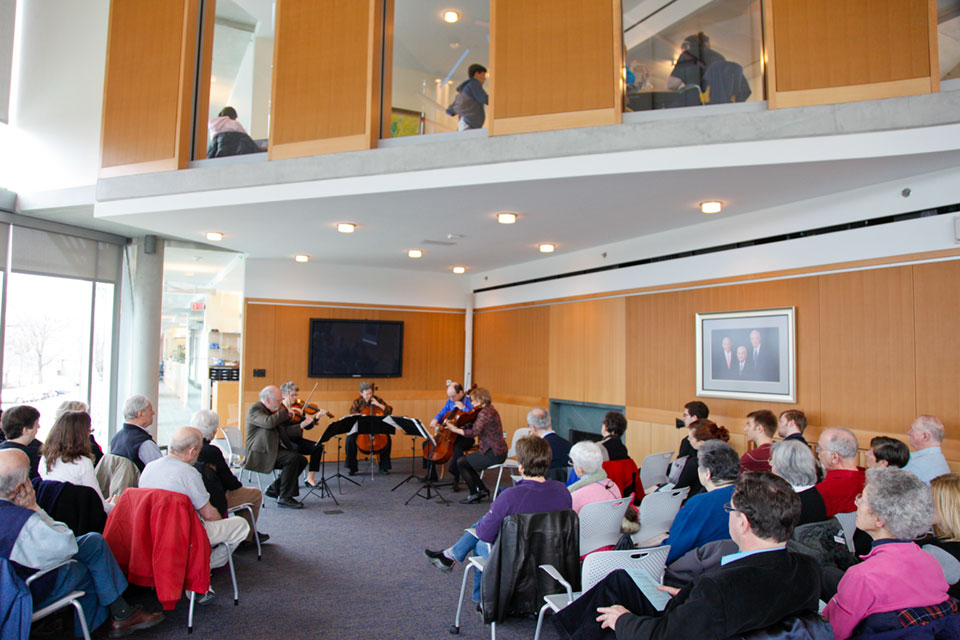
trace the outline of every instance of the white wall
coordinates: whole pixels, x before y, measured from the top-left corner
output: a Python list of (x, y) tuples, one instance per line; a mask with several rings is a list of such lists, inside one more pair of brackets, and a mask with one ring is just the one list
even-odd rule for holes
[(399, 306), (464, 308), (469, 294), (467, 278), (451, 274), (335, 265), (313, 262), (302, 264), (292, 260), (246, 259), (244, 297)]
[(108, 21), (109, 0), (20, 0), (18, 10), (10, 125), (14, 131), (0, 153), (0, 169), (6, 174), (5, 185), (19, 192), (46, 190), (94, 184), (98, 174), (103, 89)]

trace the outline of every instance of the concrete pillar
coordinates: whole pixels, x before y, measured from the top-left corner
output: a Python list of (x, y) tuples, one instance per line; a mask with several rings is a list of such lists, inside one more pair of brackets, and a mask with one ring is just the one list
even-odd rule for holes
[(463, 384), (465, 389), (470, 387), (472, 383), (472, 366), (473, 344), (473, 324), (474, 296), (473, 292), (468, 292), (465, 308), (465, 337), (464, 360), (464, 373)]
[[(130, 381), (130, 395), (142, 394), (149, 398), (155, 410), (159, 412), (158, 396), (161, 331), (161, 317), (164, 241), (156, 236), (147, 236), (136, 241), (136, 259), (132, 286), (133, 309)], [(156, 418), (150, 430), (156, 438), (157, 422)]]

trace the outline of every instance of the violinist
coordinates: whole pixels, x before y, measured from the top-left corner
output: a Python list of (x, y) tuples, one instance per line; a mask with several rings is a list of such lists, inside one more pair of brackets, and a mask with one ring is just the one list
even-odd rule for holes
[(466, 499), (460, 501), (461, 504), (471, 504), (489, 499), (490, 494), (478, 473), (490, 466), (503, 463), (507, 456), (508, 447), (503, 433), (500, 415), (492, 403), (491, 395), (486, 388), (477, 387), (469, 395), (474, 407), (480, 407), (475, 422), (467, 428), (449, 427), (451, 431), (467, 438), (477, 437), (478, 451), (458, 458), (458, 468), (461, 476), (471, 492)]
[[(355, 399), (350, 409), (350, 414), (391, 415), (394, 409), (380, 397), (375, 395), (375, 388), (372, 383), (365, 381), (359, 384), (360, 396)], [(358, 434), (354, 433), (347, 436), (345, 445), (346, 453), (345, 462), (350, 476), (356, 475), (358, 471), (357, 451), (358, 453), (357, 440)], [(379, 452), (379, 468), (381, 474), (388, 475), (392, 466), (390, 457), (392, 445), (391, 435), (386, 435), (386, 447)]]
[[(447, 392), (448, 399), (440, 411), (431, 421), (430, 426), (436, 430), (446, 416), (455, 408), (465, 412), (473, 410), (473, 405), (460, 383), (448, 381)], [(453, 478), (452, 491), (457, 492), (461, 490), (460, 477), (457, 463), (463, 452), (474, 446), (474, 439), (459, 434), (454, 443), (453, 454), (448, 468)], [(436, 477), (431, 477), (431, 480), (436, 480)], [(435, 469), (432, 473), (436, 475)]]
[(306, 484), (312, 487), (318, 486), (315, 477), (320, 468), (323, 454), (323, 448), (322, 444), (303, 438), (303, 431), (313, 429), (319, 417), (330, 414), (325, 411), (317, 408), (313, 405), (307, 405), (315, 411), (309, 414), (303, 402), (299, 398), (299, 387), (292, 381), (287, 381), (280, 386), (283, 397), (283, 404), (287, 409), (290, 416), (289, 421), (284, 426), (286, 434), (286, 439), (281, 438), (281, 447), (309, 456), (308, 473), (306, 480)]

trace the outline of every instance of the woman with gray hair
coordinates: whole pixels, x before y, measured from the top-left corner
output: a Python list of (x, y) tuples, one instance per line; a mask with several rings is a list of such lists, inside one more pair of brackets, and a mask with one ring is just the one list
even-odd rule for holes
[(601, 446), (594, 442), (584, 440), (573, 445), (569, 453), (570, 462), (579, 479), (568, 487), (572, 500), (572, 509), (579, 514), (582, 507), (589, 503), (622, 498), (619, 487), (612, 481), (608, 477), (602, 466), (603, 455)]
[(774, 443), (772, 447), (771, 460), (771, 471), (786, 480), (801, 499), (801, 517), (798, 525), (827, 520), (826, 507), (823, 499), (815, 485), (817, 481), (817, 463), (809, 447), (798, 439), (790, 439)]
[(863, 562), (848, 569), (839, 583), (838, 591), (822, 612), (833, 627), (835, 639), (842, 640), (854, 634), (870, 636), (901, 627), (897, 614), (899, 609), (921, 607), (936, 607), (948, 604), (948, 586), (939, 563), (930, 555), (924, 552), (912, 541), (929, 530), (934, 520), (935, 512), (931, 495), (925, 484), (909, 471), (889, 467), (868, 469), (864, 490), (857, 498), (857, 527), (869, 534), (873, 541), (872, 549)]

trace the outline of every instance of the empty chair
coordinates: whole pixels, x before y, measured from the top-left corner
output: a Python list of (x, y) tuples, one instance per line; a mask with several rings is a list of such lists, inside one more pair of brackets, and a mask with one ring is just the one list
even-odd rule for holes
[(854, 553), (855, 549), (854, 540), (854, 535), (856, 528), (856, 512), (841, 513), (838, 513), (834, 516), (840, 524), (849, 551)]
[(645, 496), (640, 504), (639, 511), (640, 530), (632, 535), (632, 539), (639, 544), (655, 536), (668, 532), (689, 490), (689, 486), (682, 489), (656, 492)]
[(580, 523), (580, 553), (581, 557), (602, 548), (615, 546), (620, 536), (621, 526), (624, 515), (632, 500), (633, 495), (627, 497), (587, 504), (579, 511)]
[(481, 479), (486, 470), (498, 469), (498, 477), (493, 495), (496, 499), (504, 468), (509, 469), (514, 469), (518, 468), (519, 464), (516, 458), (515, 446), (518, 440), (531, 434), (533, 429), (527, 427), (523, 427), (517, 429), (513, 435), (510, 447), (507, 454), (507, 459), (502, 463), (490, 466), (483, 470), (480, 474)]
[(656, 485), (667, 481), (667, 473), (673, 454), (672, 450), (660, 453), (650, 454), (643, 459), (640, 469), (640, 479), (644, 491)]
[(227, 460), (230, 467), (237, 467), (241, 466), (246, 453), (241, 434), (239, 428), (235, 426), (222, 426), (221, 431), (226, 435), (226, 443), (229, 453)]

